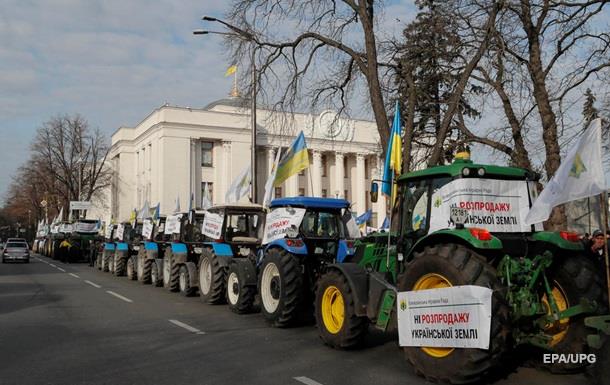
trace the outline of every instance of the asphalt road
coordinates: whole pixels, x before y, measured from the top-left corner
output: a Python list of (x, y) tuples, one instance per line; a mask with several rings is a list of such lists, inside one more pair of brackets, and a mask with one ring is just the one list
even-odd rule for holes
[[(359, 385), (382, 384), (428, 384), (413, 374), (398, 348), (396, 336), (374, 333), (368, 337), (365, 348), (357, 351), (337, 351), (324, 346), (319, 340), (314, 326), (283, 330), (268, 327), (260, 314), (239, 316), (232, 313), (224, 306), (203, 305), (198, 298), (185, 298), (180, 295), (101, 272), (82, 264), (65, 264), (36, 255), (29, 264), (0, 264), (0, 384), (253, 384)], [(586, 384), (586, 379), (581, 375), (559, 376), (529, 368), (521, 368), (496, 384), (538, 384), (543, 385)]]

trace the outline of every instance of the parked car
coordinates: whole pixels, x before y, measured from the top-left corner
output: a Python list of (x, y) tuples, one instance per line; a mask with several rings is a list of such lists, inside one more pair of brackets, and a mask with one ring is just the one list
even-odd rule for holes
[(30, 257), (29, 250), (26, 242), (16, 242), (8, 241), (5, 246), (2, 253), (2, 263), (6, 263), (8, 261), (21, 261), (27, 263), (30, 261)]

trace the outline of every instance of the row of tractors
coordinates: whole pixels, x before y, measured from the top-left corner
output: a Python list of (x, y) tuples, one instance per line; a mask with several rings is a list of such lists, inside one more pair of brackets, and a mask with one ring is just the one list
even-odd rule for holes
[[(95, 257), (96, 268), (188, 296), (197, 295), (207, 304), (226, 304), (237, 314), (259, 311), (272, 326), (285, 327), (315, 320), (322, 341), (333, 348), (348, 349), (360, 347), (370, 328), (401, 333), (397, 317), (410, 306), (397, 300), (401, 292), (476, 286), (492, 289), (488, 349), (455, 347), (451, 342), (444, 346), (400, 346), (414, 371), (430, 381), (455, 384), (488, 381), (513, 369), (511, 364), (528, 355), (555, 372), (589, 371), (597, 383), (609, 383), (606, 336), (610, 331), (604, 261), (586, 255), (576, 233), (545, 231), (536, 226), (526, 226), (521, 222), (536, 197), (538, 175), (523, 169), (476, 164), (467, 159), (457, 159), (451, 164), (408, 173), (398, 178), (391, 230), (361, 237), (346, 200), (303, 197), (274, 199), (268, 211), (257, 205), (218, 205), (204, 212), (197, 211), (113, 226)], [(543, 353), (552, 353), (559, 357), (577, 357), (548, 364), (541, 362)], [(598, 362), (587, 369), (588, 361), (580, 359), (596, 353)], [(378, 185), (371, 186), (371, 201), (377, 200)]]
[(32, 245), (33, 251), (51, 258), (59, 260), (69, 263), (83, 261), (92, 262), (92, 256), (97, 246), (102, 239), (99, 234), (99, 222), (96, 220), (81, 219), (74, 222), (59, 222), (38, 233)]

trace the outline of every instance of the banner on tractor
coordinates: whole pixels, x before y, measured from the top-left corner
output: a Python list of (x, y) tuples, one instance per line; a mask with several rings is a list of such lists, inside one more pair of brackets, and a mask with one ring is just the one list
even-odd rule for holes
[(174, 214), (176, 215), (171, 215), (167, 217), (165, 225), (164, 234), (169, 235), (174, 234), (178, 234), (180, 233), (181, 221), (182, 214)]
[(152, 235), (153, 229), (153, 223), (151, 219), (146, 219), (143, 221), (142, 232), (143, 239), (150, 240)]
[(202, 233), (206, 236), (216, 240), (221, 238), (224, 216), (216, 213), (206, 212), (202, 226)]
[(111, 223), (107, 223), (105, 229), (105, 238), (112, 240), (110, 239), (112, 235), (113, 225)]
[(302, 208), (298, 208), (280, 207), (282, 208), (277, 208), (270, 212), (266, 217), (266, 221), (265, 230), (262, 243), (267, 244), (278, 239), (284, 238), (287, 230), (293, 226), (298, 229), (304, 217), (306, 210)]
[(400, 346), (434, 347), (451, 348), (473, 348), (488, 349), (490, 338), (492, 303), (492, 290), (485, 287), (467, 285), (417, 291), (399, 292), (397, 297), (399, 338)]
[(120, 241), (123, 241), (124, 233), (124, 225), (122, 224), (118, 224), (117, 227), (116, 231), (115, 238)]
[[(465, 227), (481, 227), (493, 232), (528, 232), (532, 229), (523, 222), (529, 210), (528, 186), (526, 181), (516, 181), (487, 179), (464, 178), (454, 180), (438, 189), (432, 196), (430, 227), (430, 232), (442, 229), (455, 228), (455, 224), (450, 217), (450, 211), (452, 207), (461, 208), (467, 210), (466, 218), (464, 223)], [(425, 223), (425, 210), (421, 213), (416, 213), (418, 206), (416, 204), (412, 221), (421, 220)]]

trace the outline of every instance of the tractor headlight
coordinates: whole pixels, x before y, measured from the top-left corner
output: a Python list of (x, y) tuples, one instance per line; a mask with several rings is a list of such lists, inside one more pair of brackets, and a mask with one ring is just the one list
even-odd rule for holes
[(483, 177), (485, 174), (485, 169), (483, 168), (479, 168), (477, 171), (478, 176)]
[(471, 171), (470, 170), (469, 168), (463, 168), (462, 171), (462, 175), (465, 176), (469, 176)]

